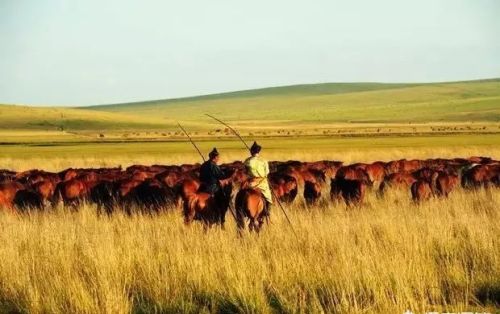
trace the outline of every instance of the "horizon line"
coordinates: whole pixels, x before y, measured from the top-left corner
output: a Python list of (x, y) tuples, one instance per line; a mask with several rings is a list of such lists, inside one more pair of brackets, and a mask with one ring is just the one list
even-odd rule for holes
[(138, 100), (127, 102), (108, 103), (91, 105), (57, 105), (34, 103), (29, 104), (15, 103), (6, 103), (0, 102), (0, 105), (25, 106), (32, 107), (47, 107), (76, 109), (80, 109), (111, 106), (116, 106), (130, 104), (160, 102), (160, 101), (164, 102), (188, 100), (194, 100), (200, 98), (229, 95), (239, 93), (274, 89), (316, 85), (337, 84), (373, 84), (396, 85), (419, 85), (442, 84), (465, 83), (478, 82), (499, 81), (500, 77), (492, 77), (488, 78), (472, 79), (449, 81), (412, 82), (391, 82), (369, 81), (330, 82), (304, 83), (285, 85), (277, 85), (265, 87), (259, 87), (246, 89), (225, 91), (187, 96), (168, 98), (163, 98), (144, 100)]

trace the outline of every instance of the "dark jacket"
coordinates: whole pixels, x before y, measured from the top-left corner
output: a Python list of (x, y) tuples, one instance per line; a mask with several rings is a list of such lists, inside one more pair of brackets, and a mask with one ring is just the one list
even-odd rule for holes
[(214, 194), (220, 190), (220, 185), (219, 180), (223, 180), (227, 177), (221, 169), (214, 161), (208, 160), (201, 165), (200, 170), (200, 177), (201, 185), (199, 190), (202, 192), (206, 192), (212, 194)]

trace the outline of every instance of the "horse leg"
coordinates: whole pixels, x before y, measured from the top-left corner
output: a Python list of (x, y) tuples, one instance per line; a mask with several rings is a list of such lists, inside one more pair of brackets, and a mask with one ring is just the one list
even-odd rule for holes
[(194, 219), (196, 212), (193, 207), (192, 209), (186, 201), (184, 204), (184, 224), (189, 226)]
[(218, 222), (221, 226), (222, 229), (224, 229), (225, 219), (225, 214), (227, 210), (226, 211), (222, 209), (220, 209), (218, 217)]
[(250, 218), (249, 226), (248, 226), (251, 233), (254, 229), (255, 227), (255, 222), (254, 218)]
[(202, 223), (203, 225), (203, 229), (204, 233), (208, 233), (208, 231), (211, 227), (211, 223), (207, 221), (203, 221)]
[(178, 209), (182, 209), (183, 201), (183, 199), (180, 195), (176, 197), (175, 202), (175, 207)]
[(80, 199), (76, 198), (68, 200), (67, 206), (73, 211), (77, 211), (78, 210), (78, 206), (81, 204)]
[(131, 216), (132, 214), (132, 205), (130, 201), (126, 200), (122, 202), (122, 208), (125, 213), (127, 216)]
[(238, 209), (237, 207), (236, 212), (236, 219), (237, 227), (239, 232), (245, 229), (244, 218), (244, 214), (242, 209)]
[(258, 225), (256, 227), (256, 231), (259, 233), (264, 223), (265, 218), (267, 221), (268, 217), (269, 216), (262, 217), (262, 216), (258, 218)]

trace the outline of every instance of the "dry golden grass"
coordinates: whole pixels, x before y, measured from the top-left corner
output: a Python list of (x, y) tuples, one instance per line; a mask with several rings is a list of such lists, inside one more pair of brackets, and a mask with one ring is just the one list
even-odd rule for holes
[(273, 208), (272, 223), (259, 235), (246, 233), (242, 239), (237, 236), (234, 220), (228, 215), (226, 231), (215, 228), (205, 234), (198, 224), (188, 227), (183, 226), (180, 213), (173, 211), (156, 216), (136, 215), (129, 217), (118, 214), (109, 217), (96, 215), (94, 207), (84, 206), (76, 212), (60, 209), (42, 213), (0, 214), (0, 312), (16, 311), (30, 313), (70, 313), (183, 312), (262, 313), (285, 312), (380, 313), (401, 313), (408, 308), (419, 313), (426, 311), (499, 311), (491, 301), (500, 302), (500, 194), (499, 190), (470, 192), (458, 190), (448, 199), (434, 199), (420, 205), (413, 204), (407, 193), (394, 191), (380, 199), (369, 193), (367, 202), (359, 208), (347, 208), (342, 204), (324, 203), (308, 210), (298, 203), (288, 210), (299, 238), (294, 237), (278, 208)]
[[(198, 224), (185, 228), (179, 212), (171, 211), (157, 216), (139, 215), (128, 217), (118, 213), (110, 217), (98, 216), (94, 207), (86, 205), (75, 212), (60, 208), (52, 211), (17, 214), (0, 213), (0, 312), (46, 313), (223, 312), (263, 313), (282, 312), (378, 313), (401, 313), (408, 308), (419, 314), (428, 311), (500, 311), (500, 190), (471, 192), (459, 190), (448, 199), (434, 199), (419, 205), (412, 204), (408, 192), (391, 192), (382, 199), (371, 193), (361, 208), (347, 208), (342, 204), (331, 204), (325, 200), (318, 206), (308, 209), (299, 201), (288, 210), (299, 238), (294, 237), (278, 207), (273, 209), (272, 222), (259, 236), (247, 233), (242, 239), (237, 236), (234, 222), (228, 212), (226, 230), (212, 229), (206, 234)], [(347, 162), (440, 157), (463, 157), (485, 155), (500, 159), (500, 149), (494, 146), (412, 147), (325, 148), (303, 151), (300, 146), (282, 150), (267, 151), (264, 156), (270, 160), (302, 160), (335, 159)], [(198, 162), (196, 154), (183, 152), (164, 155), (74, 157), (49, 158), (42, 156), (18, 159), (14, 156), (0, 158), (2, 168), (21, 170), (36, 168), (56, 171), (69, 167), (100, 167), (117, 165)], [(245, 152), (240, 149), (226, 152), (223, 162), (245, 158)]]

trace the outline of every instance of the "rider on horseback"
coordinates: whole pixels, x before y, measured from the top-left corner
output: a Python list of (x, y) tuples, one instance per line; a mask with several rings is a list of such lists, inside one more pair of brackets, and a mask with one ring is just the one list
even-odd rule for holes
[(255, 142), (254, 142), (250, 149), (251, 157), (247, 158), (244, 163), (246, 167), (248, 175), (250, 176), (249, 186), (256, 189), (260, 191), (265, 199), (265, 206), (264, 210), (266, 215), (269, 215), (270, 209), (272, 203), (272, 195), (268, 181), (267, 177), (269, 173), (269, 167), (268, 162), (260, 157), (259, 154), (262, 147)]
[(200, 181), (201, 185), (198, 191), (207, 193), (213, 196), (217, 204), (224, 204), (230, 195), (226, 195), (222, 187), (228, 183), (230, 175), (228, 175), (220, 168), (218, 164), (219, 160), (219, 153), (216, 148), (212, 148), (214, 149), (209, 153), (209, 159), (201, 165), (200, 170)]
[(221, 189), (221, 181), (227, 178), (227, 177), (220, 167), (218, 166), (219, 158), (219, 153), (216, 148), (212, 148), (214, 149), (209, 153), (209, 159), (202, 164), (200, 168), (200, 182), (201, 180), (200, 192), (205, 192), (214, 195)]

